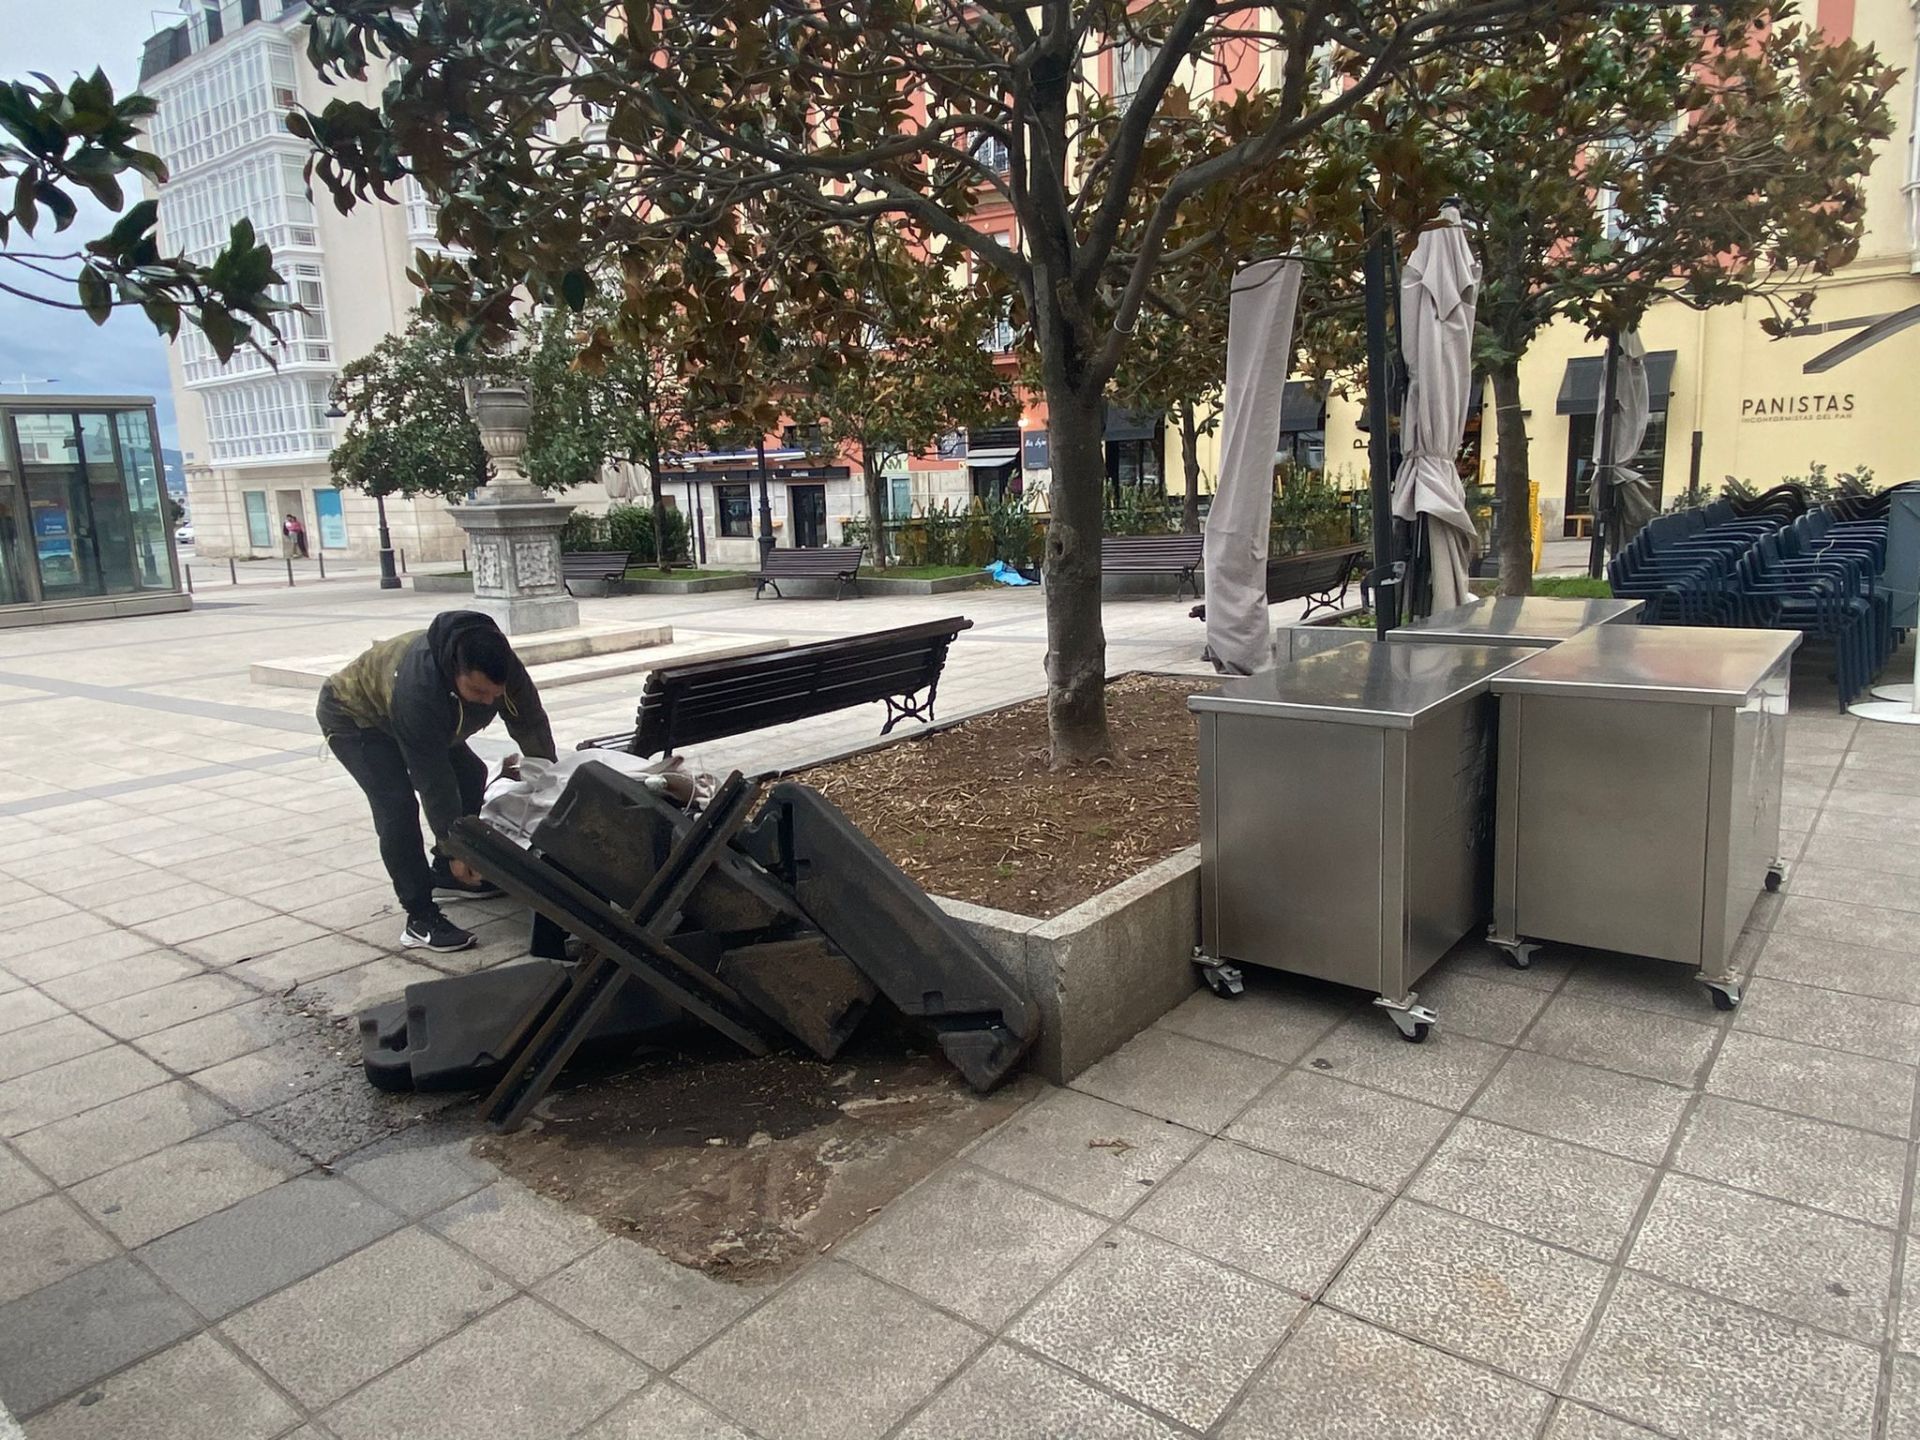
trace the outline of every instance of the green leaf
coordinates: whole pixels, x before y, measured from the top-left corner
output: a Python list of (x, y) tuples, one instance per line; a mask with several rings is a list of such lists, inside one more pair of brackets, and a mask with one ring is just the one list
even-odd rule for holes
[(570, 308), (577, 313), (584, 311), (592, 292), (592, 282), (584, 270), (575, 269), (567, 272), (562, 278), (561, 288), (564, 299)]
[(88, 317), (97, 325), (103, 325), (111, 315), (113, 300), (112, 290), (106, 278), (90, 264), (80, 270), (77, 282), (80, 303)]

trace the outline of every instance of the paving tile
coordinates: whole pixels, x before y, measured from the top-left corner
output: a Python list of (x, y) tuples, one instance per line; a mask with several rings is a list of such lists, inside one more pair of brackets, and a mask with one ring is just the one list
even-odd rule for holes
[(1463, 968), (1448, 966), (1435, 968), (1420, 980), (1417, 990), (1419, 1001), (1439, 1014), (1439, 1027), (1450, 1033), (1506, 1045), (1514, 1044), (1548, 1000), (1545, 991), (1486, 977)]
[(1330, 992), (1328, 988), (1286, 983), (1292, 978), (1256, 972), (1247, 976), (1245, 993), (1229, 999), (1202, 988), (1161, 1018), (1155, 1026), (1193, 1038), (1244, 1051), (1285, 1065), (1298, 1059), (1318, 1038), (1357, 1009), (1350, 996)]
[(1282, 1290), (1145, 1235), (1126, 1233), (1098, 1245), (1018, 1320), (1009, 1337), (1139, 1403), (1200, 1430), (1212, 1425), (1277, 1345), (1304, 1305)]
[(1675, 1157), (1676, 1168), (1712, 1180), (1879, 1225), (1898, 1225), (1907, 1161), (1907, 1144), (1889, 1137), (1706, 1095), (1695, 1108)]
[(1226, 1130), (1226, 1138), (1381, 1189), (1397, 1189), (1429, 1154), (1454, 1118), (1450, 1112), (1309, 1071), (1289, 1072)]
[(186, 910), (152, 918), (135, 928), (162, 945), (177, 946), (225, 931), (271, 919), (277, 912), (249, 900), (227, 896)]
[(1071, 1088), (1207, 1133), (1217, 1132), (1280, 1073), (1280, 1066), (1255, 1056), (1190, 1039), (1180, 1034), (1149, 1027), (1074, 1079)]
[(1109, 1223), (979, 1170), (954, 1166), (894, 1202), (839, 1249), (840, 1258), (988, 1329), (999, 1328), (1109, 1229)]
[(76, 1185), (70, 1192), (75, 1201), (131, 1249), (261, 1192), (308, 1168), (301, 1158), (251, 1125), (235, 1123), (171, 1146)]
[(739, 1322), (675, 1373), (676, 1381), (729, 1416), (754, 1429), (790, 1440), (867, 1440), (885, 1433), (959, 1368), (982, 1342), (980, 1334), (850, 1267), (831, 1262), (811, 1268), (768, 1303)]
[(577, 1440), (751, 1440), (745, 1433), (685, 1391), (663, 1380), (621, 1405), (579, 1435)]
[(300, 1178), (281, 1184), (146, 1245), (139, 1255), (173, 1291), (210, 1319), (216, 1319), (320, 1269), (397, 1228), (399, 1219), (344, 1182), (323, 1178)]
[(12, 1301), (119, 1253), (113, 1241), (95, 1229), (71, 1202), (61, 1195), (49, 1194), (8, 1211), (0, 1228), (0, 1303)]
[[(115, 886), (118, 894), (91, 899), (88, 908), (119, 926), (141, 928), (159, 919), (220, 902), (230, 898), (212, 887), (189, 881), (173, 881), (158, 888), (149, 888), (144, 884), (133, 887)], [(164, 869), (155, 868), (155, 874), (167, 879)]]
[(34, 1171), (11, 1147), (0, 1142), (0, 1213), (44, 1194), (50, 1188), (47, 1181)]
[(511, 1286), (471, 1257), (420, 1229), (399, 1231), (230, 1317), (220, 1327), (227, 1338), (305, 1405), (318, 1410), (481, 1315), (513, 1294)]
[(493, 1183), (499, 1176), (494, 1166), (469, 1154), (467, 1138), (449, 1140), (416, 1129), (356, 1153), (339, 1167), (342, 1174), (398, 1213), (416, 1219)]
[(1117, 1219), (1136, 1204), (1204, 1141), (1202, 1134), (1072, 1090), (1053, 1091), (1007, 1120), (967, 1156), (972, 1163), (1098, 1213)]
[(1864, 1440), (1871, 1435), (1880, 1355), (1868, 1347), (1629, 1273), (1615, 1291), (1568, 1393), (1665, 1434), (1695, 1440)]
[(657, 1370), (668, 1370), (738, 1317), (758, 1298), (752, 1289), (716, 1281), (699, 1272), (673, 1263), (641, 1244), (618, 1238), (603, 1243), (539, 1285), (537, 1294)]
[(151, 941), (131, 931), (108, 931), (38, 948), (28, 954), (14, 957), (4, 962), (15, 975), (37, 985), (91, 968), (127, 959), (154, 949)]
[(201, 1335), (160, 1353), (126, 1371), (92, 1385), (82, 1395), (35, 1418), (28, 1432), (32, 1440), (173, 1440), (267, 1440), (299, 1421), (298, 1413), (248, 1367), (210, 1335)]
[(1402, 1201), (1393, 1207), (1329, 1289), (1327, 1301), (1343, 1311), (1540, 1385), (1557, 1385), (1602, 1294), (1607, 1266), (1465, 1218)]
[(257, 989), (277, 991), (344, 971), (380, 958), (381, 952), (345, 936), (326, 934), (282, 950), (237, 964), (229, 972), (236, 978)]
[(1712, 1046), (1716, 1034), (1709, 1020), (1715, 1013), (1703, 993), (1701, 1024), (1658, 1013), (1562, 995), (1552, 1001), (1522, 1043), (1524, 1049), (1683, 1086), (1693, 1086)]
[(1551, 1138), (1570, 1141), (1650, 1164), (1663, 1158), (1689, 1102), (1691, 1093), (1675, 1086), (1522, 1050), (1512, 1054), (1468, 1112), (1478, 1118), (1496, 1121)]
[(314, 1024), (309, 1018), (293, 1016), (273, 1001), (261, 999), (138, 1038), (136, 1048), (181, 1074), (190, 1074), (297, 1035), (311, 1033)]
[(1172, 1440), (1184, 1434), (1046, 1362), (1004, 1345), (994, 1345), (898, 1433), (898, 1440)]
[(14, 1146), (60, 1185), (70, 1185), (224, 1125), (233, 1117), (222, 1106), (180, 1081), (144, 1090), (18, 1136)]
[(125, 1046), (113, 1046), (0, 1083), (0, 1135), (14, 1136), (168, 1080), (168, 1074), (143, 1056)]
[(178, 943), (174, 948), (211, 966), (225, 967), (291, 947), (326, 934), (320, 927), (286, 915), (273, 914), (232, 928)]
[(12, 1035), (22, 1030), (65, 1015), (68, 1009), (50, 994), (28, 987), (22, 983), (13, 990), (0, 996), (0, 1035)]
[(1172, 1180), (1155, 1191), (1129, 1221), (1132, 1226), (1310, 1297), (1326, 1284), (1387, 1203), (1385, 1194), (1229, 1141), (1215, 1141), (1190, 1160)]
[[(1920, 876), (1920, 844), (1904, 845), (1886, 842), (1875, 842), (1840, 834), (1816, 832), (1808, 836), (1800, 857), (1800, 864), (1816, 863), (1847, 869), (1912, 878)], [(1920, 794), (1920, 786), (1914, 786), (1913, 793)]]
[(254, 998), (253, 990), (223, 975), (199, 974), (116, 1000), (87, 1010), (87, 1019), (122, 1039), (131, 1039), (200, 1018)]
[(346, 931), (381, 920), (397, 920), (401, 914), (391, 886), (358, 881), (358, 888), (347, 893), (331, 897), (292, 911), (297, 917), (329, 930)]
[(1472, 1119), (1462, 1119), (1406, 1191), (1409, 1198), (1610, 1261), (1620, 1249), (1654, 1174), (1650, 1167), (1579, 1146)]
[[(1920, 897), (1906, 876), (1814, 861), (1794, 866), (1787, 889), (1794, 895), (1909, 912), (1920, 912)], [(1893, 796), (1861, 792), (1844, 792), (1829, 799), (1829, 808), (1869, 810), (1908, 811), (1920, 804), (1920, 796), (1908, 795)]]
[(105, 1048), (113, 1043), (113, 1038), (80, 1016), (62, 1014), (11, 1032), (0, 1047), (0, 1081), (12, 1079)]
[(1545, 1414), (1552, 1397), (1516, 1380), (1392, 1334), (1336, 1311), (1316, 1307), (1220, 1430), (1224, 1440), (1479, 1440), (1533, 1435)]
[(338, 1079), (346, 1066), (341, 1058), (311, 1037), (281, 1042), (194, 1073), (194, 1082), (240, 1114), (252, 1115)]
[(1718, 1018), (1709, 992), (1694, 978), (1697, 968), (1638, 956), (1607, 954), (1583, 958), (1576, 966), (1559, 995), (1604, 1005), (1651, 1011), (1700, 1024), (1712, 1023)]
[(85, 1269), (0, 1308), (0, 1404), (25, 1416), (200, 1329), (199, 1319), (131, 1260), (121, 1255)]
[(0, 936), (0, 957), (11, 961), (72, 940), (109, 933), (113, 928), (109, 922), (96, 916), (75, 910), (69, 910), (65, 913), (8, 927)]
[(370, 1006), (401, 997), (409, 984), (442, 978), (441, 974), (423, 963), (384, 956), (369, 963), (303, 984), (300, 992), (308, 1005), (337, 1016), (345, 1016)]
[(1422, 1045), (1409, 1045), (1382, 1013), (1366, 1013), (1347, 1022), (1314, 1047), (1307, 1063), (1324, 1074), (1450, 1108), (1464, 1105), (1498, 1065), (1505, 1052), (1501, 1048), (1437, 1027)]
[(1705, 1083), (1708, 1092), (1903, 1137), (1907, 1136), (1911, 1119), (1915, 1072), (1908, 1066), (1736, 1030), (1727, 1037)]
[(1661, 1440), (1657, 1433), (1629, 1423), (1595, 1409), (1569, 1401), (1562, 1400), (1541, 1440)]
[(1877, 1345), (1884, 1338), (1894, 1259), (1894, 1234), (1885, 1230), (1680, 1175), (1666, 1176), (1629, 1256), (1629, 1265), (1672, 1281)]
[(44, 991), (71, 1009), (84, 1010), (201, 974), (201, 966), (167, 950), (151, 950), (115, 963), (97, 966), (43, 982)]
[(594, 1223), (512, 1181), (503, 1180), (454, 1203), (429, 1218), (426, 1224), (526, 1287), (537, 1283), (600, 1244), (604, 1235)]
[[(1790, 895), (1781, 906), (1780, 915), (1773, 928), (1779, 932), (1803, 934), (1837, 943), (1908, 953), (1914, 951), (1915, 928), (1912, 914), (1906, 911)], [(1825, 826), (1830, 818), (1824, 814), (1820, 825)]]
[(1747, 988), (1735, 1017), (1735, 1028), (1895, 1061), (1907, 1061), (1920, 1052), (1920, 1006), (1860, 996), (1763, 977)]
[(1859, 995), (1920, 1005), (1920, 969), (1909, 956), (1828, 941), (1804, 935), (1771, 933), (1761, 951), (1757, 967), (1760, 976)]

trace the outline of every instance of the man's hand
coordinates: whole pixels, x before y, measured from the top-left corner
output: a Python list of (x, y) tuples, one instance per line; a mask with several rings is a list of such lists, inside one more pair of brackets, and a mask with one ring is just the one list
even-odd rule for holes
[(521, 756), (516, 753), (506, 757), (501, 761), (500, 770), (500, 776), (505, 779), (518, 782), (521, 778)]
[(450, 859), (449, 870), (454, 879), (464, 885), (474, 886), (482, 883), (482, 877), (469, 865), (459, 859)]

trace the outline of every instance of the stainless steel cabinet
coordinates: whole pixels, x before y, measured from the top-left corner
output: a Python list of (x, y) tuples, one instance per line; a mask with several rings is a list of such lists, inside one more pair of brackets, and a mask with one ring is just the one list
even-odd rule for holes
[(1596, 626), (1635, 622), (1643, 606), (1642, 600), (1576, 599), (1530, 596), (1485, 598), (1414, 621), (1388, 632), (1388, 640), (1401, 643), (1455, 643), (1541, 647), (1552, 646)]

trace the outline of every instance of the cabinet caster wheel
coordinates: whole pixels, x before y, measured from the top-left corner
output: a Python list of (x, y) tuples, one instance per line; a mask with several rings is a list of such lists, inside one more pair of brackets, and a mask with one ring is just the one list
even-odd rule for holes
[(1765, 879), (1765, 888), (1767, 892), (1774, 893), (1780, 890), (1786, 878), (1784, 870), (1778, 867), (1768, 869)]
[(1437, 1019), (1437, 1014), (1428, 1007), (1415, 1003), (1417, 997), (1410, 994), (1405, 1004), (1390, 1003), (1383, 999), (1377, 999), (1374, 1003), (1387, 1012), (1403, 1039), (1409, 1043), (1422, 1043), (1427, 1039)]
[(1203, 963), (1199, 967), (1203, 978), (1213, 993), (1224, 998), (1237, 997), (1245, 991), (1242, 973), (1235, 965)]
[(1431, 1031), (1431, 1024), (1424, 1022), (1417, 1022), (1411, 1028), (1401, 1027), (1399, 1032), (1403, 1040), (1409, 1043), (1418, 1044), (1424, 1042), (1428, 1037)]
[(1732, 986), (1717, 986), (1709, 986), (1709, 992), (1715, 1009), (1722, 1012), (1730, 1012), (1736, 1009), (1741, 998), (1738, 989)]
[(1488, 936), (1489, 943), (1495, 946), (1510, 967), (1519, 970), (1526, 970), (1530, 968), (1535, 953), (1539, 947), (1535, 942), (1501, 940)]

